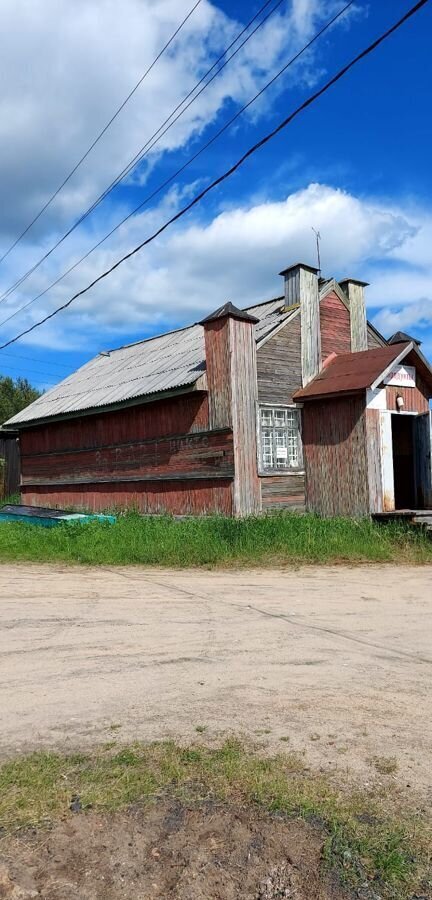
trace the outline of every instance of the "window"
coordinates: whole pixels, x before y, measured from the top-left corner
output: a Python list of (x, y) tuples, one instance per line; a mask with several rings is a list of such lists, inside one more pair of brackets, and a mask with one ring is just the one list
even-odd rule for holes
[(301, 467), (302, 461), (300, 427), (300, 413), (298, 409), (279, 407), (260, 407), (259, 412), (260, 436), (260, 455), (261, 469), (270, 471), (297, 469)]

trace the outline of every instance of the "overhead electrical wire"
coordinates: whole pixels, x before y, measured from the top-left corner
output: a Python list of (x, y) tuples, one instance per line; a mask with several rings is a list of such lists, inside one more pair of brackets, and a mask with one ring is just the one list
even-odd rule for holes
[[(6, 353), (5, 356), (6, 361), (11, 360), (17, 359), (35, 363), (45, 365), (46, 361), (39, 358), (24, 356), (18, 354), (14, 354)], [(61, 368), (70, 369), (70, 366), (65, 364), (61, 364), (56, 361), (49, 360), (49, 365)]]
[(244, 162), (269, 142), (284, 129), (303, 111), (314, 103), (339, 81), (356, 65), (373, 52), (387, 39), (431, 0), (420, 0), (406, 12), (406, 13), (369, 45), (358, 54), (319, 89), (311, 95), (298, 107), (262, 138), (248, 149), (229, 169), (215, 179), (188, 203), (147, 238), (122, 257), (85, 287), (76, 293), (67, 301), (37, 322), (0, 346), (0, 350), (14, 343), (66, 309), (76, 300), (85, 294), (114, 271), (127, 260), (131, 258), (152, 242), (170, 226), (181, 218), (191, 209), (201, 201), (205, 196), (230, 177), (242, 166)]
[(84, 261), (124, 224), (180, 175), (184, 171), (207, 149), (261, 96), (323, 35), (357, 0), (349, 0), (310, 40), (306, 45), (285, 63), (283, 67), (239, 110), (177, 170), (156, 188), (103, 237), (80, 258), (43, 290), (12, 313), (0, 323), (0, 327), (6, 324), (46, 294)]
[[(32, 377), (43, 376), (44, 379), (49, 378), (49, 380), (60, 381), (67, 377), (66, 375), (56, 374), (51, 372), (49, 373), (42, 371), (37, 371), (33, 373)], [(3, 369), (6, 369), (10, 371), (15, 372), (16, 366), (9, 366), (1, 361), (0, 366), (0, 377), (1, 379)], [(19, 378), (24, 377), (16, 373), (15, 378)]]
[(0, 258), (0, 264), (1, 264), (48, 208), (88, 156), (104, 135), (160, 59), (175, 39), (201, 2), (201, 0), (197, 1), (159, 52), (152, 62), (100, 132), (63, 181), (33, 219), (7, 250)]
[[(172, 111), (134, 156), (95, 200), (40, 259), (34, 264), (0, 295), (0, 304), (19, 288), (51, 255), (100, 204), (111, 192), (150, 152), (185, 113), (229, 63), (282, 4), (286, 0), (277, 0), (274, 6), (234, 51), (222, 64), (197, 93), (197, 89), (220, 63), (229, 51), (240, 39), (261, 14), (275, 0), (267, 0), (220, 55), (212, 65), (176, 107)], [(357, 0), (352, 0), (348, 5), (350, 6)]]

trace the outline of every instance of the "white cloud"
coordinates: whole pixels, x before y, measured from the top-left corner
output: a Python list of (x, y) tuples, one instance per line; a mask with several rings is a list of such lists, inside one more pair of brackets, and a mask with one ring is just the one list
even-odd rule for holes
[[(431, 320), (432, 298), (432, 265), (426, 252), (425, 234), (432, 226), (432, 213), (359, 198), (330, 186), (312, 184), (282, 200), (228, 209), (205, 223), (201, 218), (183, 219), (74, 304), (68, 312), (61, 315), (26, 339), (35, 344), (63, 347), (82, 347), (95, 352), (103, 346), (121, 343), (123, 333), (143, 335), (152, 330), (192, 321), (229, 299), (242, 306), (282, 293), (282, 282), (276, 273), (295, 260), (316, 261), (312, 224), (320, 230), (322, 237), (322, 262), (324, 275), (359, 277), (372, 282), (368, 291), (369, 311), (377, 325), (387, 334), (399, 328), (421, 326)], [(17, 325), (28, 326), (84, 285), (168, 217), (182, 202), (182, 195), (174, 190), (158, 207), (132, 219), (110, 243), (98, 251), (47, 297), (9, 324), (10, 334), (16, 333)], [(84, 248), (84, 237), (76, 233), (73, 240), (73, 251), (78, 257)], [(37, 272), (33, 278), (32, 290), (42, 287), (47, 276)], [(2, 315), (26, 297), (19, 297), (0, 307)], [(57, 263), (62, 270), (69, 258), (63, 248), (63, 256)]]
[[(24, 228), (84, 152), (192, 6), (193, 0), (71, 0), (2, 0), (2, 42), (0, 58), (0, 162), (3, 190), (0, 214), (0, 240), (4, 247)], [(50, 244), (56, 229), (67, 223), (102, 191), (191, 88), (242, 27), (208, 0), (203, 0), (167, 53), (162, 57), (105, 136), (32, 231), (30, 244), (38, 237), (47, 234)], [(199, 134), (229, 100), (242, 104), (307, 39), (335, 6), (335, 0), (294, 0), (277, 11), (163, 139), (154, 154), (182, 147), (191, 137)], [(310, 77), (311, 57), (289, 77)]]

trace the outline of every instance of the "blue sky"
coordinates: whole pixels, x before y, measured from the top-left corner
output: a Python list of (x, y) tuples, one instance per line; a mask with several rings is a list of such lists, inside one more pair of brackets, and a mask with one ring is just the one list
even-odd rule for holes
[[(0, 373), (25, 376), (45, 388), (98, 352), (193, 320), (229, 299), (243, 306), (279, 294), (282, 286), (277, 272), (299, 258), (315, 262), (313, 226), (321, 230), (323, 275), (354, 276), (370, 281), (368, 292), (369, 316), (387, 336), (400, 327), (424, 340), (424, 350), (432, 357), (432, 193), (430, 100), (432, 83), (432, 3), (305, 113), (196, 210), (63, 315), (0, 354)], [(0, 40), (0, 162), (4, 191), (0, 223), (0, 246), (5, 250), (63, 178), (191, 6), (191, 0), (125, 0), (121, 7), (106, 0), (36, 0), (30, 9), (25, 0), (5, 0), (5, 23)], [(140, 201), (178, 168), (299, 49), (342, 4), (327, 0), (287, 0), (134, 174), (0, 308), (1, 322), (53, 281)], [(173, 186), (158, 197), (52, 291), (0, 328), (6, 340), (48, 312), (142, 239), (326, 79), (410, 7), (409, 0), (358, 1), (348, 17), (331, 30), (260, 102), (189, 168)], [(59, 198), (0, 267), (1, 293), (42, 255), (113, 178), (261, 4), (234, 0), (203, 1), (179, 38)]]

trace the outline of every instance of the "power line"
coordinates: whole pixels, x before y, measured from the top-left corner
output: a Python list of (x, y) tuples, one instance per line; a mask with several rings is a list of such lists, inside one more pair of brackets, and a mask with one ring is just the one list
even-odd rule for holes
[[(219, 64), (229, 51), (273, 0), (267, 0), (263, 5), (244, 27), (213, 64), (169, 115), (129, 162), (87, 209), (54, 244), (44, 255), (0, 295), (0, 304), (4, 301), (34, 273), (37, 269), (100, 204), (111, 192), (144, 158), (176, 123), (237, 54), (282, 4), (285, 0), (277, 0), (275, 5), (256, 27), (223, 63), (215, 73), (195, 95), (195, 92), (208, 76)], [(356, 1), (351, 0), (350, 6)]]
[(260, 91), (239, 110), (206, 142), (178, 169), (155, 189), (102, 238), (94, 245), (78, 260), (74, 263), (43, 290), (12, 313), (5, 319), (0, 322), (0, 327), (6, 324), (46, 294), (84, 261), (123, 225), (184, 171), (207, 149), (260, 97), (286, 72), (288, 68), (296, 62), (357, 0), (350, 0), (347, 4), (325, 24), (303, 48), (299, 51), (262, 87)]
[(195, 10), (200, 4), (202, 0), (198, 0), (195, 4), (157, 55), (153, 61), (138, 81), (101, 131), (95, 138), (90, 146), (76, 164), (56, 190), (29, 224), (8, 249), (0, 258), (0, 265), (4, 260), (23, 238), (51, 204), (94, 148), (138, 89), (148, 75), (161, 57), (169, 47)]
[(390, 36), (430, 1), (420, 0), (395, 23), (341, 69), (317, 91), (308, 97), (297, 109), (284, 119), (273, 129), (244, 153), (232, 166), (200, 192), (185, 206), (161, 226), (151, 235), (102, 273), (83, 289), (76, 293), (66, 302), (36, 323), (0, 346), (0, 350), (10, 345), (37, 328), (70, 306), (77, 299), (82, 296), (98, 283), (104, 279), (126, 261), (134, 256), (142, 249), (153, 241), (171, 225), (182, 217), (209, 193), (230, 177), (242, 166), (245, 161), (269, 142), (284, 129), (304, 110), (310, 106), (340, 80), (359, 62), (369, 55)]
[[(49, 378), (49, 380), (53, 380), (56, 382), (63, 379), (60, 374), (56, 375), (53, 373), (42, 372), (34, 372), (32, 376), (33, 377), (43, 376), (43, 378)], [(1, 377), (1, 373), (3, 369), (7, 369), (10, 371), (15, 372), (17, 366), (10, 366), (0, 363), (0, 379)], [(19, 375), (15, 375), (15, 377), (24, 377)], [(68, 376), (64, 376), (65, 379)]]
[[(42, 363), (43, 365), (46, 361), (36, 358), (14, 354), (7, 353), (5, 355), (7, 360), (12, 359), (17, 359), (31, 362), (39, 364)], [(49, 365), (70, 370), (71, 366), (64, 364), (60, 364), (57, 362), (50, 360)]]

